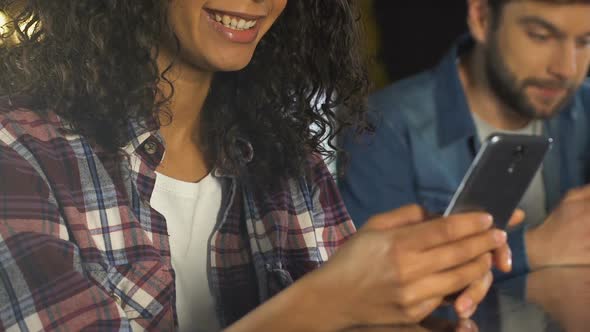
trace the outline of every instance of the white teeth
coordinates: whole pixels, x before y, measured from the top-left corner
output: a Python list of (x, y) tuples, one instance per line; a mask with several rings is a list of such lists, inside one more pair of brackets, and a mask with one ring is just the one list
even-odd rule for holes
[(257, 20), (248, 21), (244, 19), (233, 17), (226, 15), (221, 15), (215, 12), (214, 16), (214, 20), (222, 24), (226, 27), (236, 30), (246, 30), (251, 28), (257, 24)]

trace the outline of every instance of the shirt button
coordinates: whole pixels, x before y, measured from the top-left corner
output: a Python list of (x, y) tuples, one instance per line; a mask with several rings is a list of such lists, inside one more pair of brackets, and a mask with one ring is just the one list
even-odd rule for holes
[(157, 151), (157, 145), (156, 143), (152, 141), (149, 141), (144, 144), (144, 151), (149, 154), (152, 155), (156, 153)]
[(121, 307), (122, 307), (122, 301), (120, 297), (113, 293), (110, 294), (111, 298), (115, 301), (115, 303)]

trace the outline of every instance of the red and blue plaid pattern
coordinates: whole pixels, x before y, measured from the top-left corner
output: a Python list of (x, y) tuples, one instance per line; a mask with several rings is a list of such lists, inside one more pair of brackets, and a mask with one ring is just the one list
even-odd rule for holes
[[(166, 220), (148, 205), (155, 182), (155, 169), (163, 157), (164, 145), (157, 132), (150, 132), (137, 125), (129, 125), (130, 141), (125, 150), (129, 158), (120, 163), (110, 162), (98, 148), (79, 135), (67, 134), (67, 126), (53, 113), (43, 117), (28, 109), (2, 106), (0, 110), (0, 330), (21, 331), (55, 330), (76, 331), (84, 329), (117, 331), (144, 330), (168, 331), (176, 329), (174, 272), (171, 266)], [(320, 157), (310, 157), (308, 176), (283, 182), (278, 190), (263, 192), (251, 188), (233, 176), (216, 172), (224, 186), (222, 207), (216, 228), (209, 241), (209, 283), (217, 302), (219, 319), (224, 326), (235, 321), (306, 273), (318, 267), (355, 231), (331, 176)]]

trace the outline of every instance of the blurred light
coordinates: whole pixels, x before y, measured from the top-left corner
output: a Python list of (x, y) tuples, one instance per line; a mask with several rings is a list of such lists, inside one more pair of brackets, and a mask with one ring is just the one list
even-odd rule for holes
[[(13, 31), (12, 32), (13, 28), (10, 23), (10, 17), (4, 12), (0, 11), (0, 45), (5, 43), (9, 45), (17, 45), (20, 41), (18, 34)], [(33, 24), (27, 28), (27, 25), (32, 21), (32, 16), (28, 21), (22, 22), (18, 25), (21, 31), (26, 35), (30, 37), (40, 28), (40, 24), (38, 21)]]
[(6, 31), (7, 33), (7, 28), (4, 27), (8, 21), (8, 16), (1, 11), (0, 11), (0, 35), (3, 35)]
[(6, 43), (7, 44), (13, 44), (17, 41), (16, 36), (13, 35), (9, 37), (10, 29), (8, 26), (9, 22), (9, 18), (8, 15), (1, 11), (0, 12), (0, 46)]

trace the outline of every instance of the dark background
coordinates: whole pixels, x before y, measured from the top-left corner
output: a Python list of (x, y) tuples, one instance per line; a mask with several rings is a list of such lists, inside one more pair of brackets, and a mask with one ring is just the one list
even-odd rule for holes
[(456, 38), (467, 31), (466, 17), (466, 0), (373, 0), (372, 7), (372, 18), (377, 30), (377, 48), (376, 53), (377, 61), (383, 65), (388, 82), (399, 80), (435, 65), (446, 52)]

